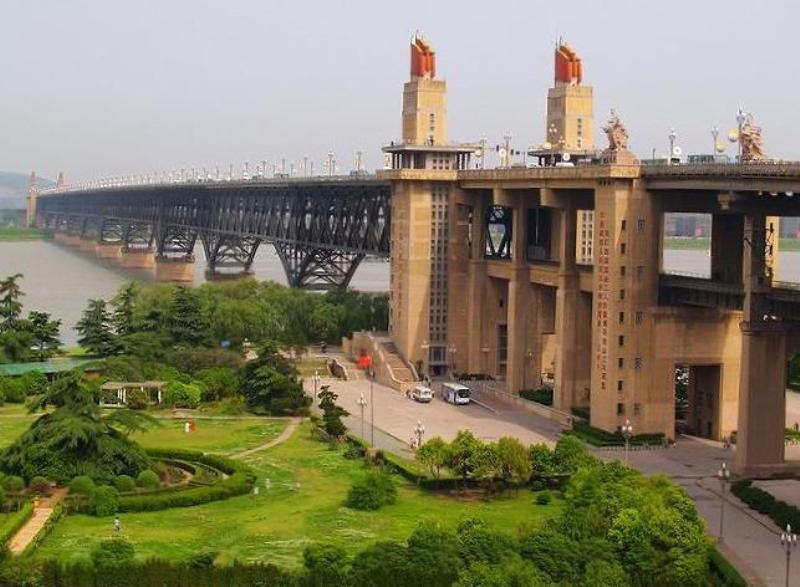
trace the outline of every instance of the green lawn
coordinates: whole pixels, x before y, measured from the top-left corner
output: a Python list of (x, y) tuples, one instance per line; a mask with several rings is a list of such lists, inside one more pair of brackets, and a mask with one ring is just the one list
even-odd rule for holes
[(3, 448), (11, 444), (19, 435), (23, 433), (38, 416), (37, 414), (28, 414), (26, 408), (21, 404), (13, 404), (7, 403), (0, 407), (0, 448)]
[(709, 238), (690, 238), (668, 237), (664, 239), (664, 248), (667, 249), (690, 250), (709, 250), (711, 242)]
[(297, 361), (295, 364), (301, 376), (307, 378), (314, 376), (316, 372), (321, 376), (327, 376), (327, 359), (318, 357), (306, 357)]
[[(310, 439), (309, 425), (302, 425), (288, 442), (245, 459), (258, 473), (259, 495), (247, 495), (200, 506), (153, 512), (121, 515), (123, 534), (134, 543), (139, 557), (184, 558), (195, 552), (212, 550), (220, 553), (219, 563), (235, 560), (271, 562), (286, 566), (300, 566), (303, 547), (315, 541), (337, 543), (352, 554), (378, 539), (404, 540), (422, 520), (435, 520), (452, 527), (466, 517), (481, 517), (498, 528), (514, 533), (521, 523), (535, 525), (558, 514), (561, 506), (558, 500), (547, 506), (534, 505), (534, 494), (526, 490), (489, 502), (476, 497), (460, 499), (445, 495), (426, 492), (398, 478), (399, 490), (397, 503), (376, 512), (361, 512), (344, 507), (343, 503), (350, 484), (364, 472), (362, 462), (343, 459), (342, 450), (331, 450), (323, 443)], [(86, 557), (95, 543), (112, 535), (112, 519), (75, 515), (62, 519), (37, 552), (37, 557), (58, 557), (69, 561)], [(267, 477), (272, 485), (265, 489)]]
[(268, 442), (278, 436), (286, 428), (287, 420), (252, 418), (223, 420), (193, 419), (196, 425), (196, 431), (187, 434), (184, 430), (185, 420), (164, 419), (160, 420), (161, 426), (153, 428), (144, 433), (133, 434), (131, 438), (148, 448), (176, 448), (196, 450), (207, 452), (228, 453), (239, 452)]
[(2, 227), (0, 230), (0, 242), (20, 241), (29, 240), (39, 240), (49, 237), (49, 232), (45, 229), (41, 229), (17, 227)]

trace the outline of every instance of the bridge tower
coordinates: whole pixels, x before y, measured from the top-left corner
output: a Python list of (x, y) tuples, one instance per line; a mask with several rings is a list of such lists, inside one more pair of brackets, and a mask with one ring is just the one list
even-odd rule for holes
[(29, 178), (29, 183), (27, 196), (26, 219), (26, 227), (35, 227), (37, 223), (36, 213), (37, 215), (37, 206), (38, 188), (37, 179), (35, 171), (32, 171)]
[(448, 331), (448, 291), (454, 291), (454, 284), (448, 280), (448, 246), (457, 190), (454, 183), (457, 171), (469, 168), (471, 155), (478, 149), (476, 145), (447, 143), (446, 81), (436, 79), (435, 53), (431, 45), (417, 33), (412, 39), (410, 49), (410, 80), (403, 85), (402, 140), (384, 147), (388, 170), (384, 175), (392, 181), (391, 276), (391, 333), (398, 350), (407, 361), (414, 363), (426, 374), (438, 375), (454, 367)]
[(546, 139), (554, 150), (573, 154), (593, 151), (593, 87), (582, 84), (582, 63), (580, 57), (565, 43), (559, 40), (555, 48), (554, 86), (548, 90), (547, 104)]
[(415, 34), (410, 46), (411, 55), (410, 62), (410, 80), (404, 84), (403, 101), (402, 142), (411, 145), (442, 145), (447, 143), (447, 136), (446, 81), (435, 79), (436, 68), (435, 64), (436, 56), (432, 48), (419, 34)]

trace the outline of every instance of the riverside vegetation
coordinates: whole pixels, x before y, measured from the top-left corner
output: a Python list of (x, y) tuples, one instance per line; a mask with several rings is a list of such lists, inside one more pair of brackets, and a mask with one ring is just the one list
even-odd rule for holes
[[(52, 481), (71, 489), (61, 519), (49, 525), (32, 555), (1, 559), (0, 585), (169, 585), (460, 586), (698, 586), (732, 584), (722, 571), (688, 494), (664, 477), (645, 477), (617, 462), (602, 464), (574, 437), (563, 438), (553, 450), (543, 445), (525, 447), (513, 438), (486, 444), (464, 430), (451, 443), (432, 438), (418, 452), (419, 464), (363, 450), (355, 439), (345, 443), (335, 394), (322, 394), (324, 437), (311, 422), (303, 423), (285, 443), (235, 459), (225, 457), (256, 442), (250, 434), (274, 437), (282, 428), (266, 416), (307, 415), (312, 399), (304, 394), (296, 360), (306, 344), (336, 338), (358, 328), (385, 327), (385, 297), (343, 292), (318, 296), (251, 281), (198, 288), (125, 286), (111, 303), (91, 301), (79, 326), (82, 345), (102, 359), (100, 378), (89, 381), (78, 372), (58, 376), (52, 384), (38, 379), (20, 390), (30, 415), (15, 408), (7, 414), (26, 423), (0, 454), (2, 502), (22, 505), (29, 496), (48, 492)], [(145, 399), (132, 397), (129, 409), (99, 410), (100, 384), (108, 380), (166, 380), (166, 403), (218, 413), (259, 413), (231, 424), (231, 434), (242, 434), (242, 448), (211, 424), (206, 437), (181, 436), (174, 423), (164, 424)], [(187, 470), (203, 482), (188, 488), (178, 487)], [(114, 514), (124, 521), (121, 536), (111, 537)], [(252, 346), (257, 356), (245, 362), (242, 353)]]

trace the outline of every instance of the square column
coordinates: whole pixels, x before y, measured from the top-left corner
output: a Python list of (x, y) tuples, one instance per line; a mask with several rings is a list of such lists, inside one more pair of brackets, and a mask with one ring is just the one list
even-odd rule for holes
[(763, 214), (752, 214), (745, 217), (744, 228), (743, 266), (744, 306), (741, 326), (742, 334), (742, 354), (740, 372), (739, 403), (739, 414), (735, 470), (742, 475), (766, 475), (777, 472), (783, 467), (785, 458), (785, 444), (786, 334), (779, 330), (780, 326), (764, 320), (765, 310), (763, 299), (770, 286), (766, 262), (766, 220)]
[(559, 252), (559, 267), (557, 279), (555, 329), (557, 348), (554, 377), (554, 406), (559, 409), (568, 410), (575, 405), (577, 396), (576, 379), (577, 363), (579, 359), (576, 350), (577, 313), (579, 300), (579, 279), (575, 259), (577, 222), (576, 209), (570, 206), (558, 210), (559, 222), (558, 248)]

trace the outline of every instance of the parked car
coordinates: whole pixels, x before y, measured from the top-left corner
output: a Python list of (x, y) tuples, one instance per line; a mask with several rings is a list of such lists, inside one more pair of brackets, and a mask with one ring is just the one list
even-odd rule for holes
[(433, 391), (429, 388), (424, 386), (418, 385), (413, 388), (410, 395), (413, 400), (424, 403), (429, 403), (433, 398)]

